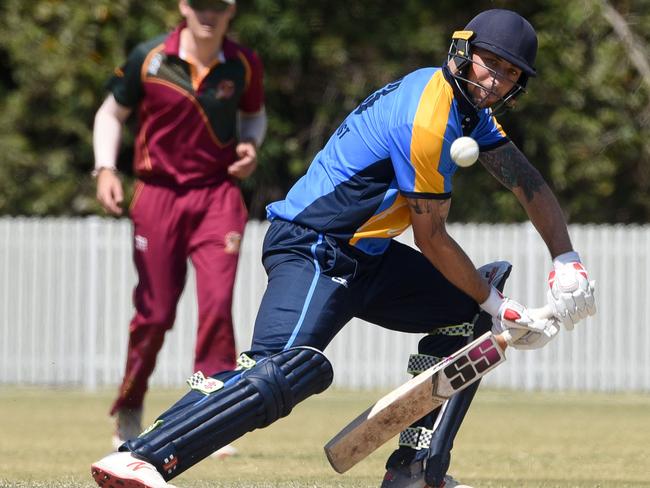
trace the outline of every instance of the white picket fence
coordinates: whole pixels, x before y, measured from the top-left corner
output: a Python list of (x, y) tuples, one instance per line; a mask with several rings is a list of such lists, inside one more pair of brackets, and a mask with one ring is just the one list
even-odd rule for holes
[[(135, 276), (131, 258), (131, 226), (127, 220), (99, 219), (36, 219), (0, 217), (0, 383), (28, 385), (74, 385), (90, 389), (119, 383), (123, 371), (128, 323), (133, 313), (131, 299)], [(570, 226), (572, 238), (597, 285), (599, 313), (571, 333), (564, 332), (544, 350), (528, 352), (508, 351), (509, 361), (486, 378), (486, 385), (502, 388), (559, 390), (620, 391), (650, 391), (650, 226)], [(389, 388), (408, 378), (404, 371), (409, 352), (415, 352), (419, 337), (390, 331), (353, 319), (325, 351), (335, 366), (335, 386), (356, 389)], [(505, 292), (526, 304), (541, 305), (544, 300), (544, 286), (551, 263), (543, 243), (530, 225), (502, 225), (452, 224), (449, 230), (477, 265), (504, 258), (515, 265)], [(260, 261), (261, 244), (267, 223), (250, 222), (246, 230), (235, 291), (234, 314), (238, 347), (242, 351), (248, 346), (253, 324), (266, 280)], [(190, 271), (174, 329), (168, 335), (152, 379), (154, 385), (179, 386), (190, 373), (197, 316), (193, 275)]]

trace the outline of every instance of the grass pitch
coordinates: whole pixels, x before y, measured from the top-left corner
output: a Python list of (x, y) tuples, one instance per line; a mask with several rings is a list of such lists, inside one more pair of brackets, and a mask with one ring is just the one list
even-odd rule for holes
[[(650, 487), (650, 395), (549, 394), (480, 390), (458, 437), (453, 453), (451, 472), (459, 479), (476, 487), (537, 488)], [(328, 465), (322, 447), (341, 427), (381, 396), (380, 392), (353, 392), (329, 391), (298, 406), (290, 416), (261, 431), (251, 433), (236, 442), (240, 456), (224, 461), (208, 459), (172, 481), (180, 487), (192, 488), (205, 487), (378, 487), (384, 471), (384, 460), (396, 444), (392, 441), (344, 475), (338, 475)], [(89, 473), (89, 465), (109, 451), (112, 422), (105, 416), (114, 391), (91, 394), (74, 390), (9, 388), (4, 386), (0, 391), (0, 487), (95, 487)], [(145, 416), (148, 421), (178, 398), (180, 391), (154, 391), (148, 397)]]

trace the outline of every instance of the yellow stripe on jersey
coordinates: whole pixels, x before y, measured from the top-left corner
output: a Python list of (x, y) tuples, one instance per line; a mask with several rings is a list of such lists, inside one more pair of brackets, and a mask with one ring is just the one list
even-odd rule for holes
[(410, 156), (415, 172), (414, 192), (423, 193), (433, 193), (438, 194), (445, 193), (444, 178), (438, 171), (438, 166), (440, 161), (444, 136), (447, 126), (448, 118), (453, 98), (453, 92), (449, 84), (445, 81), (442, 70), (438, 70), (431, 78), (424, 89), (419, 102), (413, 124)]
[(507, 135), (506, 133), (499, 122), (497, 121), (496, 117), (492, 116), (492, 119), (493, 123), (501, 136), (505, 138)]
[(360, 239), (367, 238), (391, 238), (400, 234), (410, 226), (410, 213), (407, 200), (402, 195), (398, 195), (392, 205), (381, 213), (375, 215), (362, 225), (352, 237), (349, 242), (351, 245), (355, 245)]

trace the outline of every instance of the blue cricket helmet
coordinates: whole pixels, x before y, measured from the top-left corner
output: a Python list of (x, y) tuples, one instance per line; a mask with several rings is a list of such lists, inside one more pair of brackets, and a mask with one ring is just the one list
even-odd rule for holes
[(473, 36), (469, 39), (470, 45), (487, 50), (508, 61), (522, 70), (526, 75), (534, 77), (537, 73), (534, 67), (538, 45), (537, 35), (531, 24), (516, 12), (503, 9), (492, 9), (480, 13), (469, 22), (464, 30), (473, 32)]
[[(524, 93), (529, 77), (535, 77), (537, 73), (534, 66), (536, 58), (538, 43), (536, 32), (530, 23), (516, 12), (504, 9), (492, 9), (481, 12), (477, 15), (465, 26), (464, 30), (454, 32), (451, 45), (449, 50), (448, 61), (453, 59), (457, 68), (457, 72), (452, 74), (457, 81), (465, 83), (469, 82), (466, 77), (467, 69), (472, 62), (472, 48), (476, 47), (489, 51), (506, 60), (521, 69), (522, 73), (516, 85), (502, 100), (501, 106), (506, 108), (512, 106), (516, 97)], [(466, 90), (462, 90), (465, 95), (469, 100)]]

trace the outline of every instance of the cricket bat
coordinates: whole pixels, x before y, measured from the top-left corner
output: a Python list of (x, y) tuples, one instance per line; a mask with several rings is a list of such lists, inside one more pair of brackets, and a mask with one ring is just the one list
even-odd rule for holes
[(506, 342), (502, 337), (488, 332), (461, 349), (384, 396), (350, 423), (325, 445), (324, 449), (331, 466), (339, 473), (344, 473), (414, 422), (443, 404), (450, 396), (472, 384), (504, 361)]

